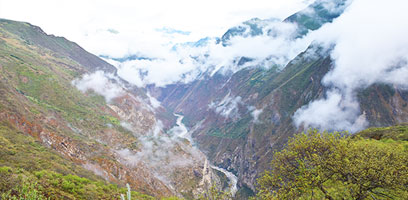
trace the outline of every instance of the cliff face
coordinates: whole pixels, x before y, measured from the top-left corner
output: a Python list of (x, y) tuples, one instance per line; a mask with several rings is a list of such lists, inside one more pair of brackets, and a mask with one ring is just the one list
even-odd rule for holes
[[(211, 75), (204, 73), (196, 80), (186, 84), (180, 83), (169, 85), (163, 88), (149, 87), (150, 93), (158, 99), (166, 109), (172, 112), (182, 113), (185, 117), (184, 123), (193, 130), (193, 138), (214, 164), (234, 173), (239, 177), (239, 184), (243, 192), (247, 187), (254, 191), (256, 179), (264, 170), (269, 168), (269, 164), (273, 157), (274, 151), (281, 149), (289, 137), (298, 132), (304, 131), (302, 127), (296, 128), (292, 119), (297, 110), (315, 100), (323, 98), (325, 94), (329, 89), (322, 84), (322, 79), (333, 66), (333, 62), (330, 56), (330, 49), (323, 48), (317, 44), (313, 44), (282, 68), (257, 66), (247, 67), (234, 73), (218, 73)], [(376, 84), (366, 89), (357, 91), (357, 96), (361, 112), (367, 120), (369, 126), (389, 126), (408, 121), (407, 91), (397, 86)], [(336, 1), (336, 10), (330, 13), (321, 3), (326, 1), (317, 1), (306, 9), (289, 17), (284, 21), (298, 24), (299, 29), (295, 37), (300, 37), (311, 30), (316, 30), (324, 24), (331, 22), (342, 13), (347, 5), (347, 1)], [(227, 31), (219, 41), (226, 47), (229, 39), (236, 36), (245, 37), (262, 34), (262, 25), (269, 22), (266, 20), (253, 19)], [(237, 59), (237, 66), (251, 59), (243, 57)]]
[(331, 64), (331, 60), (328, 56), (311, 59), (301, 54), (282, 71), (275, 69), (266, 70), (261, 68), (248, 68), (234, 74), (230, 77), (214, 76), (204, 80), (196, 81), (188, 85), (177, 85), (171, 86), (157, 92), (162, 104), (177, 112), (183, 113), (186, 117), (185, 123), (194, 128), (193, 137), (200, 147), (215, 164), (235, 173), (239, 176), (241, 186), (245, 186), (254, 189), (255, 178), (267, 168), (274, 150), (280, 149), (285, 143), (288, 137), (297, 132), (292, 122), (292, 117), (295, 111), (303, 105), (312, 100), (321, 97), (325, 89), (320, 83), (323, 76), (328, 70)]
[[(289, 137), (302, 130), (295, 127), (293, 121), (294, 113), (300, 108), (308, 103), (321, 98), (328, 89), (321, 84), (322, 79), (332, 66), (332, 60), (328, 54), (322, 54), (311, 59), (309, 55), (316, 52), (316, 48), (311, 47), (290, 62), (282, 71), (276, 69), (246, 68), (230, 76), (217, 75), (192, 82), (188, 84), (176, 84), (160, 89), (156, 88), (152, 89), (152, 94), (155, 94), (165, 107), (175, 112), (183, 113), (185, 117), (184, 122), (194, 130), (193, 138), (213, 163), (235, 173), (239, 178), (240, 187), (248, 187), (253, 190), (256, 179), (268, 166), (273, 157), (274, 151), (281, 149)], [(365, 116), (370, 126), (385, 126), (394, 125), (408, 120), (407, 100), (407, 92), (397, 87), (385, 85), (374, 85), (366, 89), (358, 92), (361, 111)]]
[[(129, 86), (126, 82), (115, 76), (116, 68), (64, 38), (47, 35), (38, 27), (25, 23), (0, 19), (0, 121), (7, 122), (29, 137), (33, 137), (43, 145), (57, 152), (78, 168), (84, 168), (110, 182), (122, 185), (129, 183), (133, 189), (159, 197), (176, 195), (195, 196), (205, 187), (199, 183), (208, 175), (200, 173), (205, 167), (205, 156), (196, 152), (191, 144), (180, 139), (171, 139), (161, 128), (161, 122), (155, 117), (156, 109), (150, 103), (148, 98), (142, 89)], [(77, 85), (90, 74), (103, 74), (103, 79), (110, 87), (100, 90), (96, 87), (84, 89)], [(155, 160), (144, 159), (157, 156), (158, 148), (163, 148), (161, 152), (168, 152)], [(101, 95), (108, 91), (116, 95), (102, 97)], [(175, 156), (180, 160), (178, 164), (171, 165)]]
[[(47, 35), (38, 27), (25, 23), (0, 19), (0, 129), (4, 124), (37, 141), (61, 157), (61, 162), (72, 167), (61, 172), (99, 179), (94, 174), (110, 182), (122, 185), (129, 183), (133, 189), (159, 197), (174, 195), (192, 199), (204, 191), (210, 182), (225, 183), (225, 178), (220, 171), (214, 170), (211, 164), (224, 168), (238, 176), (239, 196), (243, 197), (255, 189), (256, 179), (269, 165), (275, 151), (282, 149), (289, 137), (304, 129), (293, 124), (293, 116), (299, 108), (323, 97), (329, 89), (322, 84), (322, 79), (333, 66), (330, 51), (314, 43), (284, 66), (248, 66), (252, 58), (242, 57), (236, 58), (234, 62), (237, 71), (213, 74), (204, 72), (193, 82), (172, 84), (162, 88), (151, 86), (140, 88), (131, 85), (116, 75), (116, 68), (64, 38)], [(377, 84), (366, 89), (357, 91), (356, 97), (359, 103), (360, 110), (371, 126), (388, 126), (408, 121), (408, 92), (398, 86)], [(333, 1), (337, 9), (329, 12), (323, 3), (327, 0), (319, 0), (305, 10), (291, 16), (283, 21), (297, 24), (297, 32), (286, 39), (297, 39), (338, 17), (347, 5), (345, 0)], [(274, 36), (273, 28), (266, 32), (263, 27), (276, 20), (252, 19), (227, 31), (217, 42), (226, 47), (233, 37)], [(193, 140), (177, 133), (181, 127), (179, 123), (176, 127), (176, 113), (184, 115), (183, 122), (189, 128)], [(146, 90), (160, 101), (161, 105), (153, 104)], [(3, 131), (10, 138), (18, 133)], [(6, 160), (0, 160), (2, 165), (7, 165)], [(25, 144), (18, 144), (21, 150)], [(17, 159), (15, 163), (23, 162)]]

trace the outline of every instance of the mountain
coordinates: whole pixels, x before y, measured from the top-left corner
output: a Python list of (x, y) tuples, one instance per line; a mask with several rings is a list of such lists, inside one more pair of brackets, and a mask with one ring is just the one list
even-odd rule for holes
[[(305, 49), (293, 57), (287, 56), (280, 63), (278, 54), (265, 57), (236, 56), (225, 66), (216, 66), (211, 62), (191, 81), (181, 81), (161, 87), (150, 85), (140, 89), (118, 76), (118, 69), (65, 38), (45, 34), (40, 28), (27, 23), (0, 19), (0, 192), (13, 192), (23, 187), (32, 188), (51, 199), (113, 199), (126, 192), (125, 185), (129, 184), (133, 191), (132, 195), (139, 199), (150, 199), (174, 196), (186, 199), (194, 199), (215, 188), (210, 187), (214, 182), (217, 190), (232, 191), (237, 199), (247, 199), (256, 192), (256, 180), (269, 168), (275, 152), (283, 149), (289, 138), (308, 128), (305, 124), (295, 125), (295, 118), (297, 111), (312, 102), (325, 98), (334, 86), (322, 84), (324, 78), (335, 66), (335, 59), (331, 56), (334, 47), (313, 42)], [(180, 48), (204, 48), (212, 42), (219, 47), (234, 48), (235, 40), (260, 37), (277, 38), (289, 41), (302, 40), (309, 33), (335, 20), (346, 10), (349, 0), (317, 0), (308, 7), (283, 20), (254, 18), (230, 29), (220, 38), (205, 38), (196, 42), (175, 45), (172, 50)], [(408, 122), (408, 91), (398, 85), (378, 83), (355, 91), (355, 96), (360, 112), (370, 128), (356, 134), (366, 138), (406, 140), (406, 125), (378, 128)], [(136, 60), (150, 61), (156, 59), (134, 54), (116, 59), (102, 54), (101, 57), (121, 62)], [(193, 63), (205, 65), (211, 55), (192, 57)]]
[[(306, 35), (309, 31), (313, 31), (319, 29), (323, 25), (331, 22), (342, 14), (347, 7), (349, 3), (347, 0), (318, 0), (313, 3), (306, 8), (290, 16), (282, 21), (285, 23), (292, 23), (297, 26), (297, 30), (295, 34), (288, 36), (294, 38), (298, 38)], [(263, 35), (267, 35), (273, 37), (280, 34), (275, 24), (282, 22), (278, 19), (264, 19), (254, 18), (244, 22), (237, 26), (231, 28), (227, 30), (221, 38), (220, 41), (223, 46), (227, 46), (230, 45), (230, 40), (235, 37), (245, 37), (243, 38), (258, 36)]]
[[(192, 137), (199, 147), (215, 165), (224, 168), (238, 176), (238, 183), (241, 189), (237, 194), (245, 196), (252, 193), (255, 189), (256, 180), (269, 166), (274, 152), (283, 148), (290, 136), (303, 130), (294, 125), (293, 117), (297, 110), (315, 100), (322, 99), (331, 88), (322, 84), (322, 79), (334, 66), (330, 48), (323, 47), (316, 43), (312, 43), (307, 49), (282, 68), (275, 66), (264, 67), (255, 65), (244, 68), (232, 73), (226, 73), (218, 72), (213, 75), (202, 73), (200, 77), (189, 83), (177, 83), (168, 85), (164, 87), (149, 86), (150, 93), (160, 101), (165, 108), (171, 112), (181, 113), (185, 116), (183, 121), (192, 131)], [(356, 92), (361, 112), (366, 117), (369, 126), (389, 126), (408, 121), (408, 91), (395, 85), (376, 84)], [(343, 12), (347, 5), (347, 1), (317, 1), (305, 9), (287, 18), (283, 21), (297, 24), (298, 28), (293, 38), (301, 37), (311, 31), (317, 29), (326, 23), (330, 23)], [(229, 29), (222, 37), (220, 41), (222, 45), (227, 46), (232, 37), (253, 37), (261, 34), (265, 35), (265, 27), (272, 27), (276, 20), (268, 20), (252, 19), (239, 26)], [(236, 66), (252, 58), (240, 57)]]
[(310, 5), (305, 9), (290, 16), (283, 21), (285, 22), (294, 23), (298, 25), (298, 37), (306, 34), (310, 31), (317, 30), (323, 25), (331, 22), (342, 14), (349, 4), (351, 2), (347, 0), (318, 0)]
[[(65, 39), (44, 33), (39, 27), (26, 23), (0, 19), (0, 135), (1, 149), (0, 166), (9, 167), (4, 172), (16, 173), (22, 170), (34, 182), (44, 183), (37, 174), (44, 170), (53, 177), (58, 176), (79, 176), (91, 181), (100, 181), (96, 185), (111, 183), (123, 186), (128, 183), (133, 190), (157, 197), (177, 196), (191, 198), (201, 193), (210, 183), (225, 180), (225, 175), (209, 167), (204, 155), (183, 138), (171, 137), (161, 129), (162, 122), (158, 120), (155, 113), (163, 108), (155, 107), (144, 90), (133, 86), (116, 76), (116, 68), (96, 56), (89, 53), (76, 44)], [(76, 193), (62, 186), (47, 194), (52, 198), (85, 198), (92, 190)], [(109, 189), (111, 196), (106, 198), (119, 198), (120, 189)]]

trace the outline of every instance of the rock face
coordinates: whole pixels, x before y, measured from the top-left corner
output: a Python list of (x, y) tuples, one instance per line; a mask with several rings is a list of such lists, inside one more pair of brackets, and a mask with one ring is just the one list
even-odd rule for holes
[[(213, 163), (239, 175), (240, 185), (254, 189), (254, 183), (257, 176), (267, 168), (274, 150), (281, 148), (288, 138), (298, 130), (292, 125), (292, 116), (297, 109), (308, 102), (321, 96), (325, 90), (320, 83), (322, 77), (329, 69), (331, 62), (328, 56), (313, 60), (309, 60), (301, 54), (282, 71), (272, 69), (268, 70), (260, 68), (248, 68), (234, 74), (230, 77), (214, 76), (204, 80), (196, 81), (188, 85), (175, 85), (156, 91), (158, 98), (165, 107), (184, 114), (186, 119), (185, 123), (194, 128), (193, 138)], [(254, 118), (254, 113), (257, 113), (257, 119)]]
[[(173, 196), (182, 196), (191, 198), (199, 194), (198, 190), (202, 191), (207, 187), (202, 184), (202, 180), (209, 175), (200, 173), (205, 167), (205, 156), (192, 150), (192, 146), (189, 142), (176, 138), (172, 138), (162, 130), (162, 122), (157, 119), (156, 110), (150, 103), (148, 98), (143, 89), (129, 86), (126, 82), (115, 76), (116, 68), (97, 57), (87, 52), (77, 45), (63, 38), (47, 35), (40, 28), (26, 23), (0, 19), (0, 121), (9, 123), (28, 137), (33, 137), (44, 145), (57, 152), (77, 166), (85, 168), (109, 181), (124, 186), (127, 182), (135, 190), (158, 197)], [(78, 80), (85, 74), (91, 74), (102, 70), (108, 84), (119, 91), (116, 95), (109, 99), (98, 95), (101, 91), (95, 89), (81, 92), (75, 86), (73, 80)], [(210, 181), (218, 178), (214, 174)]]
[[(275, 151), (281, 149), (289, 137), (300, 131), (293, 124), (293, 115), (301, 107), (314, 100), (322, 98), (327, 89), (321, 83), (322, 78), (332, 66), (332, 61), (328, 54), (311, 59), (306, 56), (315, 48), (310, 48), (305, 52), (301, 54), (291, 62), (281, 71), (272, 69), (268, 70), (257, 68), (246, 68), (228, 77), (218, 75), (195, 81), (189, 84), (179, 84), (171, 85), (165, 88), (152, 88), (151, 93), (156, 95), (164, 107), (183, 114), (185, 118), (185, 124), (195, 130), (192, 134), (194, 140), (214, 164), (234, 173), (239, 176), (239, 186), (253, 189), (256, 179), (269, 165)], [(380, 85), (375, 85), (358, 93), (361, 110), (365, 115), (371, 126), (386, 126), (408, 121), (407, 96), (408, 92), (392, 86)]]
[[(301, 107), (323, 96), (328, 89), (321, 84), (323, 76), (333, 67), (329, 50), (314, 44), (283, 67), (270, 67), (250, 66), (232, 73), (202, 73), (199, 78), (189, 83), (179, 83), (160, 88), (152, 86), (145, 88), (134, 87), (117, 77), (115, 68), (66, 39), (45, 34), (40, 28), (29, 24), (0, 19), (0, 121), (9, 123), (28, 137), (33, 137), (44, 145), (57, 152), (77, 167), (82, 167), (111, 182), (122, 185), (129, 183), (133, 189), (159, 197), (176, 195), (191, 199), (202, 193), (214, 181), (220, 186), (223, 178), (214, 168), (220, 167), (238, 176), (238, 193), (254, 191), (256, 179), (269, 165), (275, 151), (281, 149), (290, 136), (303, 130), (293, 126), (293, 115)], [(386, 126), (408, 121), (408, 92), (395, 86), (377, 84), (357, 92), (360, 108), (371, 126)], [(332, 1), (338, 9), (329, 12), (325, 6), (326, 0), (319, 0), (305, 10), (289, 17), (284, 21), (296, 23), (299, 28), (293, 38), (301, 37), (311, 30), (315, 30), (324, 24), (332, 21), (341, 14), (347, 4), (344, 0)], [(84, 74), (93, 74), (102, 71), (107, 75), (107, 82), (120, 90), (120, 94), (108, 99), (98, 94), (103, 92), (95, 88), (81, 92), (74, 86), (73, 81), (81, 79)], [(231, 38), (238, 36), (274, 35), (273, 29), (265, 33), (262, 28), (275, 20), (252, 19), (227, 31), (218, 42), (227, 47)], [(175, 113), (182, 114), (184, 123), (190, 131), (191, 140), (183, 134), (177, 134)], [(153, 106), (145, 90), (161, 102), (161, 106)], [(236, 66), (251, 62), (251, 58), (242, 57), (236, 59)]]
[[(269, 168), (269, 164), (273, 157), (274, 151), (280, 150), (292, 135), (303, 130), (294, 126), (293, 119), (294, 113), (300, 108), (317, 99), (321, 99), (328, 89), (321, 84), (323, 76), (334, 66), (330, 54), (330, 49), (324, 49), (316, 44), (312, 44), (309, 48), (300, 54), (281, 69), (275, 67), (265, 68), (257, 66), (248, 67), (233, 73), (218, 73), (211, 75), (204, 73), (196, 80), (189, 83), (180, 83), (169, 85), (164, 88), (149, 87), (150, 93), (158, 99), (166, 109), (172, 112), (182, 113), (185, 117), (183, 122), (193, 130), (192, 137), (199, 147), (214, 165), (224, 168), (238, 176), (240, 188), (249, 188), (254, 191), (256, 179), (264, 170)], [(407, 99), (408, 92), (404, 89), (393, 86), (378, 84), (357, 92), (360, 109), (365, 116), (370, 126), (383, 126), (394, 125), (408, 120)], [(347, 5), (347, 1), (334, 1), (336, 9), (329, 12), (325, 6), (326, 1), (317, 1), (305, 10), (289, 17), (284, 21), (298, 24), (299, 29), (295, 37), (300, 37), (311, 30), (316, 30), (324, 24), (332, 21), (341, 14)], [(263, 34), (260, 30), (269, 20), (253, 19), (227, 31), (220, 41), (225, 47), (233, 36), (249, 37), (252, 35)], [(244, 61), (251, 58), (236, 58)]]

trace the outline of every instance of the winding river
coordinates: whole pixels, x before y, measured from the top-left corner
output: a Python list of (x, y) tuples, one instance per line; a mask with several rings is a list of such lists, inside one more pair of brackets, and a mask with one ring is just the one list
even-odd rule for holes
[[(182, 122), (182, 121), (184, 117), (183, 115), (175, 114), (173, 114), (177, 117), (176, 126), (172, 128), (172, 131), (175, 137), (178, 137), (187, 139), (192, 145), (193, 143), (193, 141), (189, 133), (187, 128)], [(237, 184), (238, 178), (232, 173), (226, 170), (227, 169), (220, 168), (216, 166), (210, 165), (212, 169), (219, 171), (225, 174), (229, 181), (230, 188), (229, 188), (232, 195), (234, 196), (238, 189), (237, 188)], [(199, 150), (198, 147), (197, 150)]]

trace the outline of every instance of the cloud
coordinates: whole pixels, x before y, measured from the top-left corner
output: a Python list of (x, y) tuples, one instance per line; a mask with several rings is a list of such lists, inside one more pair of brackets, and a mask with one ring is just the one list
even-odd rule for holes
[[(297, 31), (297, 27), (295, 24), (287, 23), (275, 20), (264, 20), (254, 19), (249, 22), (256, 23), (263, 32), (253, 36), (245, 32), (239, 35), (228, 38), (227, 45), (223, 45), (215, 38), (207, 38), (196, 43), (188, 43), (172, 44), (157, 46), (152, 45), (150, 49), (142, 53), (137, 54), (151, 59), (128, 60), (120, 63), (116, 62), (110, 62), (118, 68), (118, 75), (129, 82), (141, 87), (150, 84), (161, 86), (177, 82), (182, 82), (187, 83), (196, 79), (204, 73), (211, 75), (218, 73), (233, 73), (248, 66), (258, 66), (268, 68), (275, 66), (282, 68), (292, 59), (297, 56), (300, 52), (304, 51), (313, 40), (313, 38), (306, 36), (302, 38), (293, 38)], [(245, 27), (247, 32), (252, 28), (244, 23), (239, 27)], [(247, 58), (246, 62), (241, 63), (241, 58)]]
[[(121, 157), (123, 162), (129, 166), (136, 166), (140, 162), (142, 162), (148, 166), (156, 169), (157, 170), (164, 170), (162, 168), (169, 170), (173, 170), (178, 167), (182, 167), (192, 165), (195, 161), (193, 159), (200, 160), (202, 155), (191, 145), (185, 143), (184, 139), (189, 139), (187, 135), (188, 131), (182, 122), (178, 120), (177, 126), (173, 127), (167, 134), (163, 130), (163, 124), (159, 119), (149, 132), (144, 135), (134, 135), (138, 138), (139, 150), (135, 151), (125, 148), (117, 150), (116, 153)], [(132, 131), (132, 127), (126, 123), (122, 123), (127, 129)]]
[(84, 93), (88, 91), (92, 91), (98, 94), (103, 96), (107, 102), (109, 102), (115, 98), (124, 95), (124, 91), (123, 88), (109, 80), (111, 79), (115, 79), (115, 77), (114, 76), (110, 74), (106, 74), (102, 71), (97, 71), (91, 74), (86, 74), (80, 79), (76, 79), (72, 81), (72, 84), (79, 90)]
[[(256, 58), (251, 64), (269, 66), (275, 62), (283, 65), (289, 59), (296, 55), (300, 51), (289, 49), (295, 46), (292, 42), (288, 43), (283, 37), (273, 39), (261, 36), (246, 40), (235, 38), (234, 47), (222, 48), (212, 42), (209, 46), (199, 49), (185, 47), (172, 52), (173, 45), (194, 41), (207, 37), (213, 38), (221, 36), (230, 27), (238, 25), (243, 21), (256, 17), (267, 19), (272, 18), (284, 19), (291, 14), (306, 7), (312, 0), (277, 0), (272, 3), (266, 0), (242, 1), (236, 1), (228, 0), (220, 2), (215, 0), (201, 1), (176, 0), (176, 2), (170, 2), (162, 0), (149, 1), (145, 0), (138, 1), (122, 0), (115, 2), (104, 0), (95, 3), (89, 1), (85, 2), (77, 0), (62, 3), (56, 3), (50, 0), (35, 2), (23, 0), (1, 0), (0, 17), (28, 21), (43, 28), (48, 33), (63, 36), (78, 43), (86, 49), (97, 55), (112, 58), (123, 58), (134, 55), (147, 58), (153, 58), (153, 60), (142, 60), (115, 65), (121, 70), (120, 76), (130, 82), (138, 86), (153, 83), (160, 86), (179, 81), (184, 82), (189, 82), (207, 70), (214, 69), (214, 73), (219, 69), (236, 71), (245, 66), (237, 67), (234, 63), (239, 56), (252, 56)], [(284, 31), (291, 25), (276, 23), (277, 29)], [(263, 59), (270, 49), (274, 50), (268, 56), (275, 54), (267, 60)], [(305, 45), (297, 49), (304, 50)], [(75, 15), (72, 14), (71, 10), (75, 10)], [(20, 5), (25, 5), (23, 9)], [(201, 63), (206, 59), (206, 63)]]
[(259, 119), (260, 114), (262, 114), (263, 110), (263, 108), (259, 109), (255, 109), (257, 108), (253, 106), (249, 106), (248, 109), (251, 113), (251, 115), (253, 118), (253, 122), (256, 123), (261, 123), (261, 121)]
[(93, 172), (97, 175), (102, 177), (107, 181), (109, 181), (109, 173), (107, 172), (102, 168), (98, 165), (90, 163), (91, 162), (87, 162), (82, 165), (84, 168)]
[(408, 36), (408, 26), (407, 15), (408, 2), (401, 0), (380, 1), (364, 0), (354, 0), (344, 14), (342, 15), (331, 24), (325, 25), (322, 29), (315, 33), (317, 40), (326, 44), (326, 45), (335, 44), (334, 48), (330, 54), (335, 63), (334, 67), (324, 78), (322, 83), (329, 88), (334, 88), (327, 93), (325, 98), (313, 102), (297, 111), (294, 117), (296, 125), (305, 124), (327, 129), (349, 130), (354, 132), (365, 128), (368, 124), (362, 119), (364, 116), (359, 109), (358, 103), (355, 97), (357, 89), (364, 89), (375, 83), (379, 83), (392, 84), (400, 87), (407, 88), (408, 84)]
[(150, 103), (151, 106), (155, 109), (161, 107), (161, 105), (160, 101), (159, 101), (155, 98), (150, 95), (150, 93), (146, 93), (147, 97), (148, 96)]
[(151, 60), (138, 60), (126, 61), (117, 65), (118, 71), (118, 75), (125, 80), (131, 83), (140, 87), (144, 86), (147, 84), (155, 84), (158, 86), (162, 86), (179, 81), (183, 79), (187, 81), (192, 81), (184, 74), (196, 68), (192, 59), (184, 59), (180, 57), (175, 53), (170, 51), (164, 52), (160, 58)]
[(224, 117), (225, 118), (236, 119), (240, 118), (239, 109), (239, 105), (244, 105), (244, 104), (241, 97), (239, 96), (234, 97), (229, 93), (219, 102), (211, 102), (209, 105), (209, 109), (213, 110), (218, 114)]
[[(353, 0), (319, 0), (319, 1), (324, 8), (326, 10), (331, 14), (341, 14), (344, 10)], [(338, 3), (340, 3), (345, 3), (342, 5)]]
[[(18, 20), (29, 21), (44, 28), (46, 32), (62, 36), (66, 36), (83, 45), (94, 53), (102, 49), (95, 42), (101, 42), (93, 39), (92, 31), (98, 29), (105, 30), (110, 28), (126, 35), (132, 36), (133, 40), (144, 40), (153, 41), (163, 39), (152, 33), (157, 29), (165, 27), (178, 30), (187, 30), (192, 32), (188, 37), (180, 36), (184, 42), (194, 40), (208, 36), (216, 36), (223, 33), (226, 29), (245, 20), (255, 17), (266, 18), (274, 17), (282, 19), (306, 6), (311, 1), (297, 0), (276, 0), (272, 3), (267, 0), (254, 0), (250, 2), (242, 0), (225, 0), (221, 2), (214, 0), (200, 1), (176, 0), (171, 2), (164, 0), (141, 0), (137, 1), (127, 0), (120, 0), (116, 1), (102, 0), (97, 2), (76, 0), (61, 3), (50, 0), (33, 1), (25, 0), (0, 0), (0, 17)], [(123, 49), (127, 49), (128, 45), (124, 44)], [(103, 41), (112, 44), (109, 40)], [(75, 9), (75, 14), (71, 13)], [(145, 36), (138, 39), (141, 35)]]
[(314, 101), (308, 105), (303, 107), (296, 112), (294, 116), (295, 120), (295, 124), (298, 126), (303, 125), (306, 127), (314, 127), (327, 130), (347, 130), (353, 132), (359, 131), (364, 127), (368, 125), (367, 121), (365, 119), (365, 114), (360, 115), (358, 111), (359, 107), (358, 102), (354, 99), (346, 99), (350, 97), (348, 96), (343, 97), (339, 91), (334, 91), (332, 90), (326, 94), (326, 98)]
[(166, 27), (162, 27), (164, 28), (160, 28), (156, 29), (156, 31), (165, 33), (166, 34), (171, 34), (169, 35), (174, 34), (189, 35), (192, 33), (190, 31), (186, 31), (178, 30), (172, 28)]

